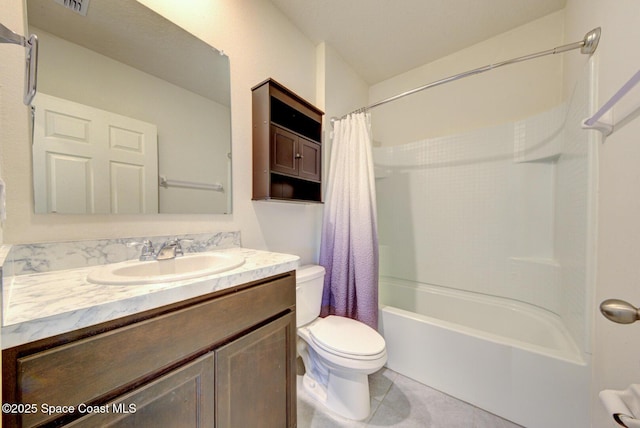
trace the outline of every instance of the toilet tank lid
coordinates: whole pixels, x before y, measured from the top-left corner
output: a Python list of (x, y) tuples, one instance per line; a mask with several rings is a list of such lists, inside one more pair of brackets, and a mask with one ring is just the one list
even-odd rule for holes
[(325, 274), (325, 270), (323, 266), (317, 265), (306, 265), (296, 268), (296, 281), (305, 281), (314, 279), (322, 276)]

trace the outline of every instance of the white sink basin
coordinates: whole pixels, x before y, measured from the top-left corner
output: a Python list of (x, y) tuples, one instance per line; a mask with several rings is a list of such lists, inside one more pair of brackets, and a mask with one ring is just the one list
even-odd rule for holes
[(212, 252), (206, 253), (195, 253), (177, 257), (173, 259), (157, 261), (130, 261), (101, 266), (90, 271), (87, 277), (87, 281), (98, 284), (119, 285), (128, 285), (147, 284), (192, 279), (230, 270), (242, 265), (245, 261), (243, 256), (232, 254)]

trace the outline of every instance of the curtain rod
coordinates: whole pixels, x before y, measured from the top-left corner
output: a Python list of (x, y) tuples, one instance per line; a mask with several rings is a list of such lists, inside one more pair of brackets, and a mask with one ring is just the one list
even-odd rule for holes
[[(379, 101), (353, 111), (349, 114), (365, 111), (430, 88), (495, 69), (504, 66), (548, 55), (561, 53), (580, 48), (582, 54), (592, 54), (597, 48), (601, 33), (601, 28), (598, 27), (586, 33), (583, 40), (573, 43), (564, 45), (547, 50), (481, 67), (445, 78)], [(332, 126), (337, 118), (333, 117), (331, 119)], [(348, 114), (341, 117), (340, 119), (345, 118)]]

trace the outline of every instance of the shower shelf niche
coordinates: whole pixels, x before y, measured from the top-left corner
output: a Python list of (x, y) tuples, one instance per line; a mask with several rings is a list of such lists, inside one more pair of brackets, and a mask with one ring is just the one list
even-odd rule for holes
[(321, 202), (321, 166), (322, 148), (321, 141), (323, 112), (271, 78), (252, 88), (253, 114), (253, 200), (274, 200), (298, 202)]

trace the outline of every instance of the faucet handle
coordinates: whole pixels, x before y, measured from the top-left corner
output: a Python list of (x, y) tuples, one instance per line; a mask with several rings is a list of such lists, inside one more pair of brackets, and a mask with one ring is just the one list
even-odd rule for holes
[(146, 239), (141, 242), (137, 241), (133, 241), (126, 243), (126, 247), (135, 247), (142, 246), (141, 252), (139, 260), (143, 261), (148, 260), (152, 260), (155, 255), (153, 245), (150, 239)]
[(180, 239), (176, 238), (172, 241), (175, 243), (176, 252), (176, 256), (180, 255), (180, 256), (184, 255), (184, 252), (182, 247), (182, 243), (190, 243), (194, 241), (193, 239)]
[(148, 247), (152, 248), (153, 246), (152, 242), (148, 239), (146, 239), (142, 241), (131, 241), (126, 243), (127, 248), (128, 247), (135, 247), (142, 246), (144, 250), (145, 247), (150, 248)]

